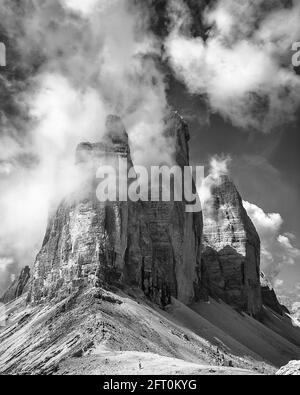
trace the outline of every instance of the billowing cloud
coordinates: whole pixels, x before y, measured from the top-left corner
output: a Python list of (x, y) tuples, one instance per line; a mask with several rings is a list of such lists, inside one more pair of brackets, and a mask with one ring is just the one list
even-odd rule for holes
[(256, 228), (261, 239), (261, 263), (262, 269), (271, 280), (274, 280), (281, 270), (286, 265), (292, 265), (299, 264), (300, 260), (300, 250), (293, 245), (293, 235), (289, 234), (282, 234), (282, 227), (284, 222), (280, 214), (276, 213), (266, 213), (260, 208), (254, 204), (245, 201), (244, 206), (249, 216), (252, 220)]
[(291, 51), (292, 43), (300, 39), (300, 5), (298, 1), (288, 2), (257, 0), (259, 1), (220, 0), (208, 7), (202, 16), (203, 22), (209, 31), (207, 39), (191, 36), (191, 18), (188, 8), (182, 0), (172, 0), (169, 11), (174, 23), (166, 43), (167, 56), (170, 64), (179, 79), (183, 81), (191, 93), (202, 95), (207, 101), (212, 111), (219, 112), (224, 118), (228, 119), (237, 127), (267, 132), (286, 122), (292, 121), (300, 104), (300, 78), (296, 74), (291, 63)]
[[(202, 15), (197, 14), (202, 24), (212, 28), (206, 40), (191, 34), (192, 19), (189, 10), (181, 0), (170, 1), (169, 15), (172, 21), (170, 33), (166, 40), (150, 31), (147, 6), (154, 1), (117, 0), (5, 0), (0, 3), (1, 29), (7, 44), (8, 66), (0, 76), (0, 212), (1, 218), (0, 241), (0, 258), (9, 278), (11, 272), (15, 272), (17, 265), (31, 264), (41, 243), (50, 202), (72, 189), (77, 178), (73, 167), (75, 146), (82, 140), (100, 140), (107, 113), (117, 113), (122, 117), (128, 131), (135, 164), (171, 161), (172, 148), (163, 136), (163, 121), (167, 108), (165, 73), (161, 65), (164, 43), (167, 58), (177, 77), (185, 82), (191, 93), (203, 95), (213, 111), (217, 111), (238, 126), (266, 131), (279, 124), (292, 119), (300, 97), (299, 79), (290, 66), (290, 41), (298, 38), (299, 28), (298, 19), (299, 5), (295, 2), (292, 7), (284, 8), (279, 0), (267, 1), (272, 7), (264, 8), (265, 1), (219, 0)], [(209, 183), (220, 174), (226, 174), (228, 159), (212, 161), (210, 175), (205, 190), (209, 192)], [(279, 232), (275, 242), (291, 254), (292, 238)]]
[[(0, 109), (0, 207), (1, 218), (0, 239), (0, 259), (13, 264), (3, 266), (7, 278), (16, 271), (18, 265), (32, 264), (42, 240), (50, 203), (60, 198), (77, 184), (78, 176), (73, 166), (76, 145), (82, 141), (101, 141), (106, 115), (114, 112), (122, 117), (127, 129), (136, 163), (160, 160), (170, 161), (172, 152), (163, 136), (163, 122), (167, 109), (164, 75), (156, 61), (161, 53), (161, 45), (157, 38), (149, 31), (146, 10), (135, 6), (133, 1), (113, 0), (25, 0), (21, 2), (13, 0), (0, 3), (1, 27), (7, 41), (8, 65), (0, 79), (1, 92), (6, 98)], [(3, 281), (0, 285), (0, 294), (3, 286)]]
[[(87, 0), (83, 1), (77, 0), (62, 0), (64, 5), (70, 9), (76, 12), (82, 13), (85, 16), (90, 16), (95, 10), (96, 9), (100, 2), (97, 0)], [(106, 6), (107, 4), (107, 0), (106, 2), (105, 0), (101, 2), (105, 4)]]
[(198, 191), (202, 205), (203, 207), (207, 202), (211, 197), (211, 190), (217, 181), (218, 182), (220, 177), (224, 175), (229, 175), (230, 171), (230, 166), (232, 159), (229, 155), (216, 155), (210, 158), (209, 174), (202, 181), (201, 185), (197, 185)]
[(276, 279), (274, 284), (275, 288), (278, 288), (283, 286), (284, 282), (284, 281), (280, 279)]

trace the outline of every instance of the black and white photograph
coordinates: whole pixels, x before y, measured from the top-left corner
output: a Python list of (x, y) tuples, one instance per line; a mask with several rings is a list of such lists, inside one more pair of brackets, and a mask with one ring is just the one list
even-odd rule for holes
[(0, 0), (0, 376), (97, 376), (91, 392), (139, 392), (173, 390), (200, 392), (203, 386), (202, 376), (300, 376), (300, 0)]

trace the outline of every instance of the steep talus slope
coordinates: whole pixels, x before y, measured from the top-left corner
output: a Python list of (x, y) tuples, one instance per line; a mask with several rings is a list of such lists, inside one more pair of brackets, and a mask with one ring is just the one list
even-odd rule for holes
[(262, 305), (260, 283), (260, 240), (255, 228), (242, 204), (242, 200), (236, 188), (228, 176), (221, 176), (213, 180), (210, 192), (211, 196), (206, 201), (203, 208), (204, 224), (204, 237), (201, 269), (202, 285), (212, 297), (219, 298), (227, 303), (251, 314), (255, 315), (259, 313)]
[[(294, 329), (291, 324), (287, 325), (285, 331), (279, 334), (279, 328), (284, 326), (286, 323), (282, 317), (277, 314), (275, 318), (277, 322), (272, 328), (267, 326), (246, 314), (237, 312), (222, 302), (219, 303), (211, 299), (210, 303), (197, 303), (192, 306), (192, 309), (215, 326), (223, 331), (224, 333), (229, 334), (239, 343), (247, 348), (260, 357), (261, 360), (267, 361), (274, 366), (279, 367), (285, 364), (292, 359), (300, 359), (300, 347), (291, 341), (291, 337), (295, 334)], [(298, 340), (300, 335), (300, 331), (297, 331)]]
[(202, 374), (245, 374), (250, 373), (273, 374), (278, 368), (291, 360), (300, 358), (300, 349), (247, 315), (237, 313), (228, 305), (211, 300), (210, 303), (200, 302), (190, 308), (175, 299), (165, 311), (150, 302), (139, 289), (115, 290), (114, 292), (97, 288), (89, 288), (81, 291), (59, 302), (34, 306), (26, 305), (26, 295), (7, 305), (7, 318), (6, 327), (0, 329), (0, 374), (108, 374), (112, 372), (116, 374), (139, 374), (139, 361), (145, 374), (152, 368), (153, 374), (161, 374), (162, 371), (152, 367), (164, 361), (171, 363), (163, 368), (163, 373)]
[(284, 314), (282, 315), (275, 312), (271, 309), (265, 306), (264, 305), (262, 312), (260, 316), (260, 322), (270, 329), (286, 339), (291, 343), (295, 344), (300, 349), (300, 331), (299, 327), (295, 325), (289, 314)]
[[(157, 363), (165, 357), (176, 359), (175, 366), (183, 368), (186, 363), (189, 373), (198, 374), (212, 370), (213, 372), (222, 371), (229, 374), (234, 372), (234, 368), (244, 369), (262, 373), (274, 373), (274, 368), (267, 362), (257, 361), (254, 354), (232, 340), (228, 341), (228, 335), (211, 326), (211, 335), (207, 332), (202, 318), (181, 303), (174, 301), (174, 305), (169, 312), (164, 311), (148, 301), (139, 290), (129, 290), (131, 295), (122, 291), (113, 292), (95, 288), (83, 290), (58, 303), (47, 303), (35, 306), (25, 305), (27, 294), (7, 306), (7, 325), (0, 330), (0, 374), (49, 374), (69, 371), (74, 374), (74, 364), (78, 373), (82, 372), (93, 362), (94, 373), (107, 373), (108, 367), (118, 361), (119, 369), (114, 372), (130, 374), (132, 363), (127, 367), (121, 362), (132, 353), (139, 353), (145, 369), (149, 360), (153, 364), (154, 353)], [(189, 322), (180, 320), (180, 314), (176, 313), (176, 309), (183, 311)], [(215, 334), (219, 337), (212, 343), (208, 337)], [(189, 363), (198, 365), (198, 371), (194, 365), (191, 372)], [(197, 332), (191, 327), (193, 323), (197, 323)], [(136, 368), (140, 362), (137, 358)]]

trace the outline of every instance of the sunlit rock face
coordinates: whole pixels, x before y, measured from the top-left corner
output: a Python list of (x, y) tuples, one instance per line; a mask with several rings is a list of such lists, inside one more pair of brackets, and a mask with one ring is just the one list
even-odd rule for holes
[[(152, 202), (144, 204), (152, 245), (152, 259), (143, 267), (143, 285), (145, 293), (162, 305), (169, 304), (172, 296), (187, 304), (195, 298), (195, 291), (199, 286), (199, 278), (201, 259), (201, 242), (203, 223), (202, 212), (186, 213), (186, 205), (184, 201), (178, 202), (173, 199), (169, 202)], [(190, 137), (187, 125), (178, 114), (174, 113), (166, 119), (165, 136), (174, 143), (174, 164), (182, 169), (189, 164), (189, 151), (188, 142)]]
[[(114, 116), (109, 116), (107, 122), (105, 135), (100, 144), (82, 143), (78, 146), (76, 154), (79, 181), (77, 190), (61, 202), (56, 210), (50, 215), (46, 233), (42, 248), (38, 255), (33, 269), (32, 284), (29, 297), (32, 302), (38, 302), (55, 298), (60, 299), (86, 285), (98, 286), (127, 284), (141, 288), (147, 296), (160, 305), (164, 306), (170, 302), (172, 295), (185, 303), (191, 302), (195, 296), (195, 291), (199, 286), (199, 277), (201, 258), (202, 212), (186, 213), (186, 202), (174, 202), (173, 198), (168, 202), (137, 202), (116, 200), (104, 202), (99, 200), (99, 170), (109, 166), (117, 169), (117, 188), (120, 193), (119, 180), (121, 176), (118, 172), (120, 159), (126, 163), (128, 170), (133, 166), (126, 131), (120, 119)], [(188, 145), (189, 135), (187, 126), (177, 114), (173, 114), (165, 120), (165, 135), (174, 149), (174, 163), (182, 168), (189, 163)], [(128, 180), (126, 175), (126, 189), (133, 180)]]
[[(100, 180), (97, 180), (97, 170), (101, 167), (108, 165), (118, 169), (120, 159), (126, 162), (128, 167), (132, 166), (126, 131), (120, 119), (114, 116), (109, 116), (106, 125), (107, 130), (102, 142), (97, 144), (83, 143), (78, 146), (76, 157), (80, 180), (78, 188), (73, 194), (62, 201), (57, 209), (50, 217), (43, 245), (34, 265), (30, 300), (37, 302), (45, 299), (60, 298), (87, 284), (98, 286), (105, 284), (118, 284), (126, 280), (140, 286), (139, 266), (142, 261), (140, 241), (138, 237), (142, 217), (138, 217), (139, 209), (130, 202), (123, 201), (103, 202), (99, 201), (96, 191)], [(149, 238), (144, 244), (150, 243)], [(128, 265), (125, 270), (126, 261)]]
[(255, 315), (261, 310), (260, 267), (260, 239), (252, 222), (244, 209), (241, 198), (235, 186), (227, 176), (221, 176), (213, 181), (211, 189), (211, 196), (206, 202), (203, 209), (204, 223), (204, 234), (202, 260), (202, 286), (211, 296), (219, 298), (242, 311)]
[(280, 369), (276, 374), (276, 375), (281, 376), (300, 376), (300, 361), (291, 361), (290, 363)]

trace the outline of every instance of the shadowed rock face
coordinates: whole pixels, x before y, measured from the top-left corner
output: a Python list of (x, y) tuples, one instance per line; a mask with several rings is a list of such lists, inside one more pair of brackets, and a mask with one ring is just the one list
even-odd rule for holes
[[(143, 284), (145, 293), (155, 301), (164, 305), (170, 303), (171, 296), (178, 298), (182, 302), (187, 304), (191, 302), (195, 295), (195, 289), (198, 289), (201, 258), (201, 242), (203, 222), (202, 216), (202, 212), (192, 213), (187, 213), (185, 209), (186, 205), (184, 201), (180, 202), (173, 201), (169, 202), (148, 202), (144, 206), (153, 248), (151, 261), (144, 265), (143, 270), (144, 281)], [(187, 126), (180, 116), (174, 113), (166, 121), (165, 136), (173, 140), (175, 148), (174, 164), (182, 168), (189, 165), (189, 151), (188, 142), (190, 137)]]
[(270, 308), (275, 312), (281, 315), (283, 315), (286, 313), (290, 314), (289, 313), (288, 309), (284, 306), (281, 305), (278, 300), (275, 292), (272, 286), (272, 285), (265, 276), (264, 273), (261, 273), (261, 284), (262, 302), (264, 305)]
[(22, 269), (20, 274), (18, 278), (13, 282), (9, 288), (1, 298), (0, 301), (5, 304), (10, 302), (20, 297), (23, 293), (27, 292), (29, 286), (30, 274), (30, 269), (27, 265), (26, 267)]
[(207, 201), (203, 209), (204, 221), (204, 235), (202, 259), (202, 284), (211, 296), (216, 297), (241, 310), (256, 315), (261, 309), (260, 270), (260, 239), (252, 222), (244, 209), (240, 195), (231, 180), (226, 176), (222, 176), (214, 181), (211, 191), (211, 196)]
[[(143, 202), (120, 201), (103, 203), (98, 200), (96, 192), (100, 182), (96, 178), (97, 169), (109, 165), (118, 169), (120, 158), (127, 163), (128, 168), (132, 167), (127, 134), (119, 117), (109, 116), (107, 122), (107, 133), (100, 144), (83, 143), (79, 145), (76, 154), (76, 161), (81, 179), (78, 190), (64, 200), (50, 217), (43, 245), (34, 265), (30, 299), (33, 303), (54, 298), (60, 299), (79, 288), (88, 284), (95, 286), (126, 284), (141, 287), (145, 294), (157, 303), (164, 306), (169, 303), (171, 295), (186, 303), (192, 301), (197, 286), (201, 252), (202, 214), (186, 214), (184, 202)], [(174, 162), (181, 166), (188, 165), (188, 141), (189, 137), (187, 126), (178, 115), (174, 114), (166, 120), (166, 136), (172, 143), (175, 148)]]

